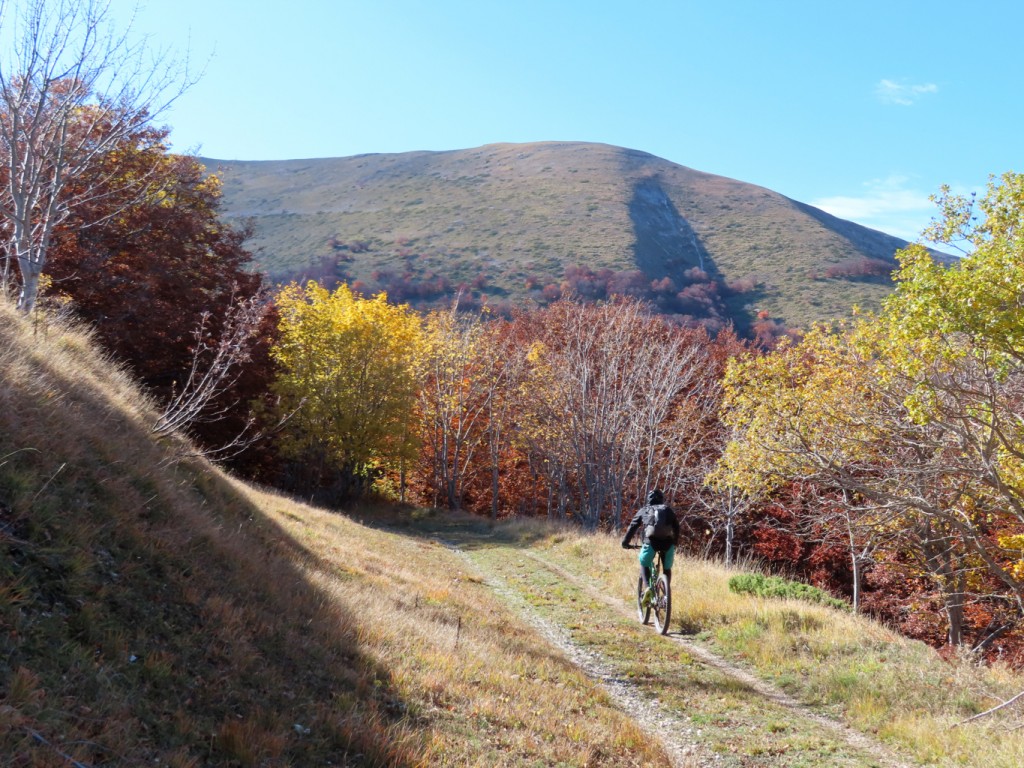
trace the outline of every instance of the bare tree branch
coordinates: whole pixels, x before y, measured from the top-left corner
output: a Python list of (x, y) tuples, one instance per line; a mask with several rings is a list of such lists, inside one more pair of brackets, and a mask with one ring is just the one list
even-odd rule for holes
[(962, 726), (985, 717), (1014, 704), (1024, 696), (1024, 692), (1021, 692), (1004, 702), (996, 706), (950, 726), (951, 729)]
[[(251, 347), (268, 308), (266, 298), (259, 293), (247, 299), (237, 300), (232, 296), (230, 307), (225, 314), (222, 327), (216, 334), (210, 326), (212, 314), (208, 311), (202, 314), (199, 326), (194, 332), (195, 342), (189, 373), (179, 392), (165, 407), (151, 430), (156, 436), (185, 431), (191, 424), (201, 421), (214, 421), (224, 416), (226, 405), (211, 411), (211, 405), (236, 382), (244, 364), (250, 359)], [(239, 446), (255, 422), (251, 419), (241, 434), (219, 451)]]

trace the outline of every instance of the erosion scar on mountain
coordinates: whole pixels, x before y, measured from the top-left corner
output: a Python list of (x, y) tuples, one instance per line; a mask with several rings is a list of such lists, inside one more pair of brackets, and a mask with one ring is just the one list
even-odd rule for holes
[(687, 281), (684, 272), (695, 267), (711, 275), (717, 271), (707, 252), (694, 230), (679, 212), (657, 178), (644, 178), (635, 184), (629, 206), (629, 212), (635, 235), (633, 250), (637, 266), (652, 280), (668, 277), (681, 286)]

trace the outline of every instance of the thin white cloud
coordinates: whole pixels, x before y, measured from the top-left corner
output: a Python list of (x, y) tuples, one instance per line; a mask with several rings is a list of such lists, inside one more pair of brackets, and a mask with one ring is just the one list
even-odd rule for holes
[(882, 79), (875, 87), (876, 97), (884, 104), (907, 106), (913, 105), (921, 96), (938, 93), (938, 87), (935, 83), (911, 84), (886, 79)]
[(863, 184), (860, 194), (830, 196), (813, 201), (811, 204), (835, 216), (861, 224), (910, 241), (915, 241), (937, 213), (935, 206), (929, 199), (931, 193), (913, 188), (906, 176), (892, 175), (887, 178), (872, 180)]

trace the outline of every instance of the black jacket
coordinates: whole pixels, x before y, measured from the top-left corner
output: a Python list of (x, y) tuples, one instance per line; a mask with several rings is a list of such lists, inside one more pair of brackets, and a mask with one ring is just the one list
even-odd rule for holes
[(671, 507), (663, 505), (648, 505), (640, 508), (630, 522), (622, 541), (624, 547), (628, 545), (638, 530), (642, 531), (643, 540), (647, 542), (645, 528), (652, 521), (656, 509), (665, 508), (670, 514), (673, 530), (673, 535), (670, 540), (666, 539), (651, 540), (650, 543), (655, 550), (664, 551), (671, 546), (677, 545), (680, 533), (680, 527), (677, 517)]

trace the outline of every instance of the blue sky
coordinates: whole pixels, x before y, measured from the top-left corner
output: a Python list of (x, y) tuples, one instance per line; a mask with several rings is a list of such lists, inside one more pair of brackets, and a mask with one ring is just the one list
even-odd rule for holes
[[(468, 148), (496, 142), (592, 141), (639, 149), (696, 169), (755, 183), (861, 223), (913, 240), (935, 211), (927, 199), (943, 182), (963, 191), (983, 188), (990, 174), (1023, 170), (1024, 64), (1019, 53), (1024, 4), (1009, 2), (807, 1), (626, 2), (562, 0), (503, 2), (447, 0), (293, 0), (289, 3), (260, 0), (142, 0), (132, 30), (206, 67), (204, 77), (163, 116), (177, 151), (194, 150), (218, 159), (274, 159)], [(135, 0), (111, 0), (114, 18), (127, 21)]]

